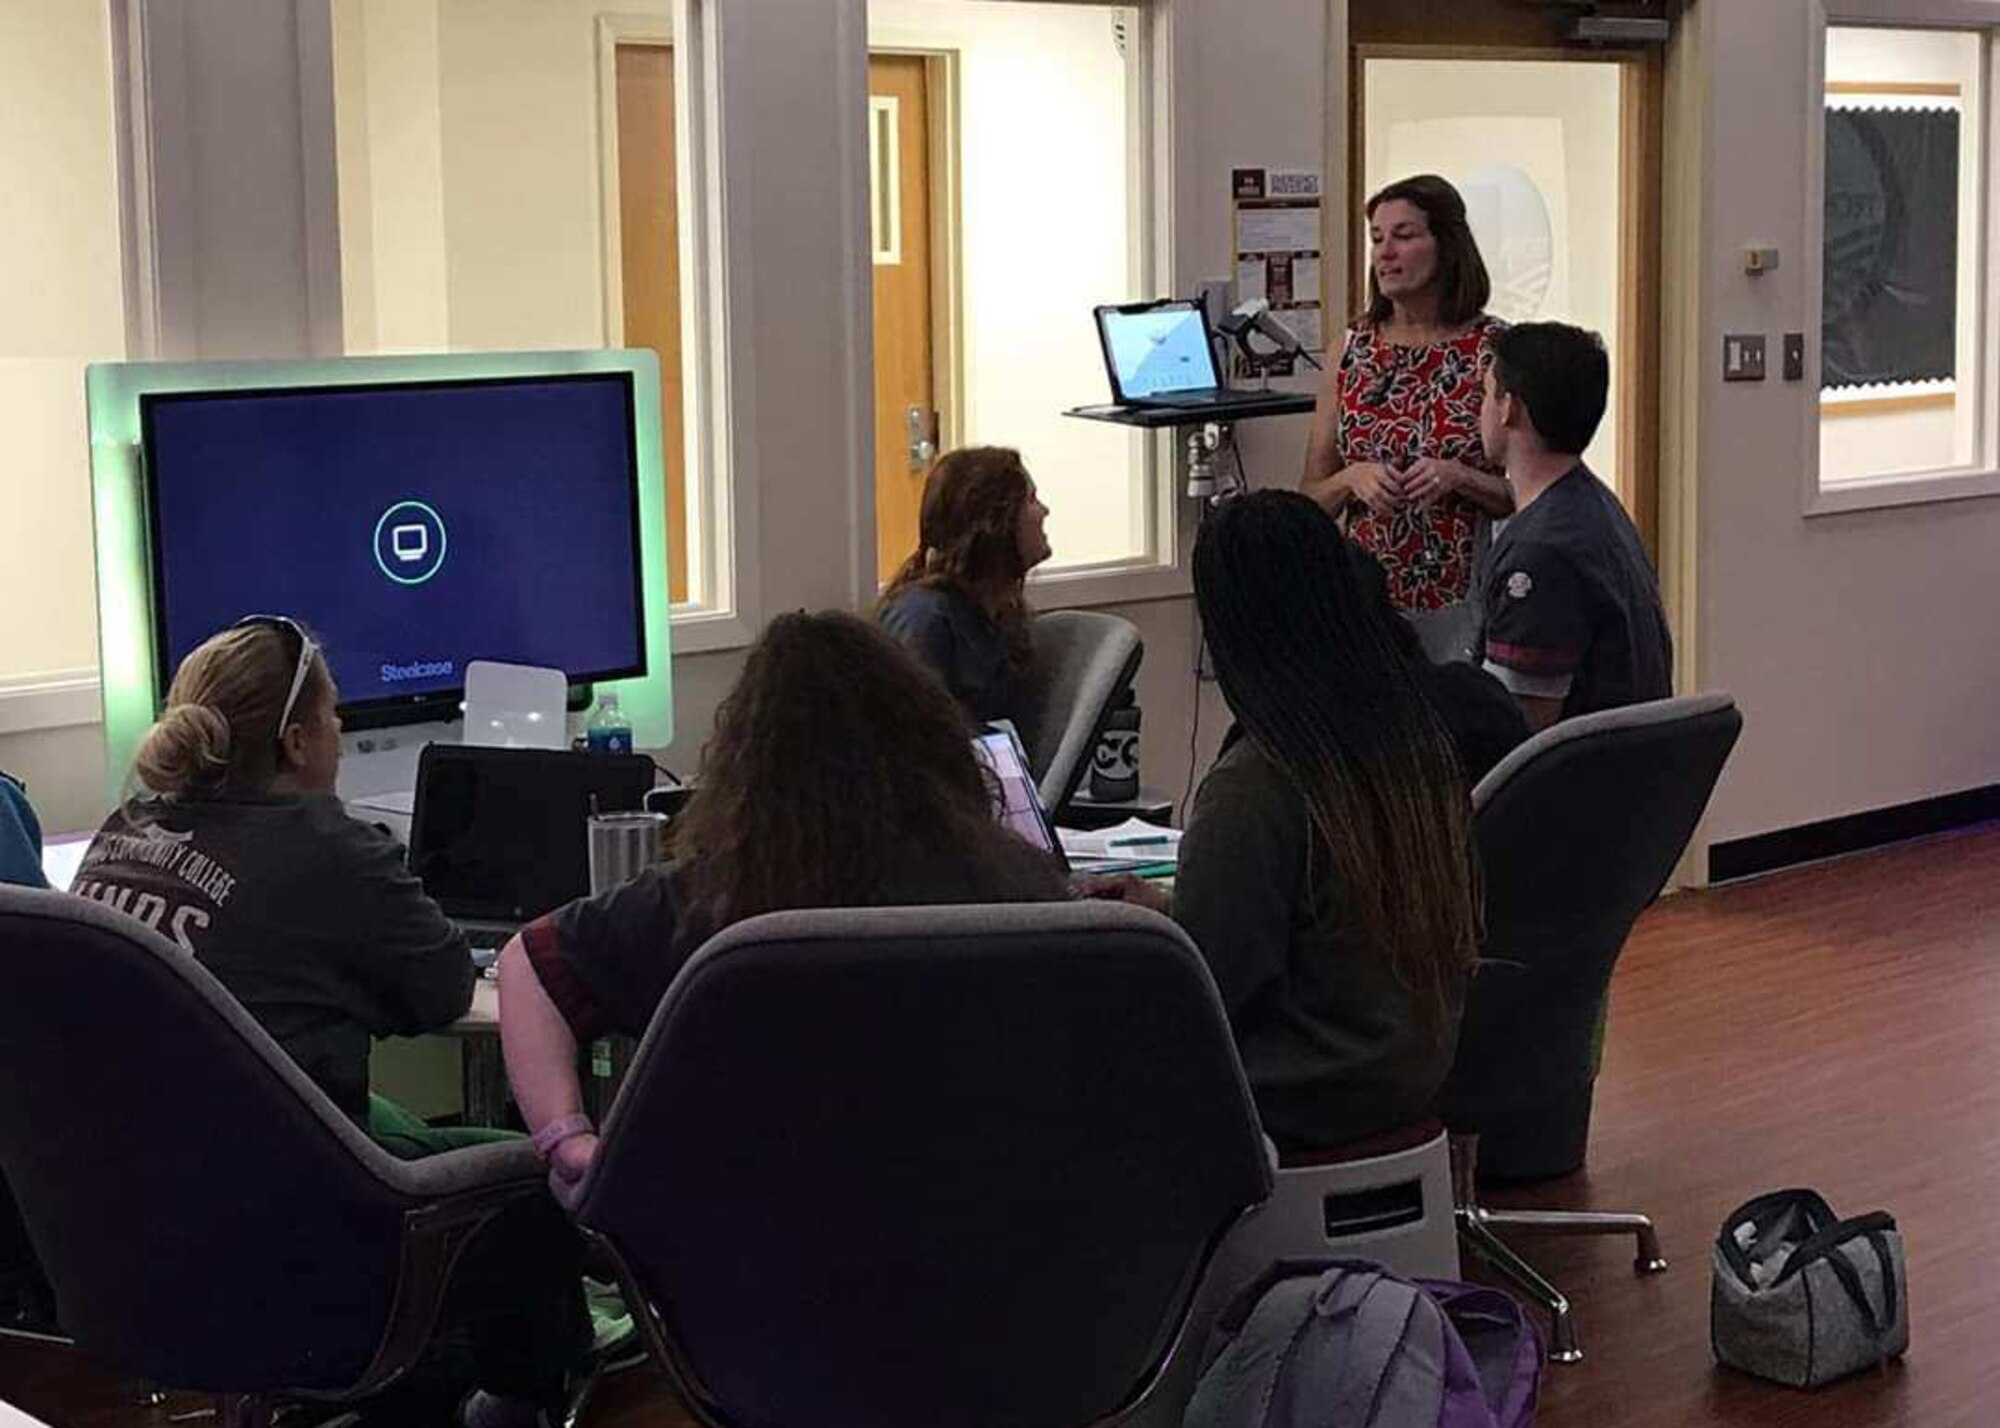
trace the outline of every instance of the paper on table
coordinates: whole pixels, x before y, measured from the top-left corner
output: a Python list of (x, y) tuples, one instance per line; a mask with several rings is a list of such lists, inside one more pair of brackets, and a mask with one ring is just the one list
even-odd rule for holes
[(1073, 861), (1135, 859), (1148, 862), (1176, 862), (1182, 832), (1132, 818), (1111, 828), (1088, 831), (1061, 829), (1059, 835), (1066, 855)]

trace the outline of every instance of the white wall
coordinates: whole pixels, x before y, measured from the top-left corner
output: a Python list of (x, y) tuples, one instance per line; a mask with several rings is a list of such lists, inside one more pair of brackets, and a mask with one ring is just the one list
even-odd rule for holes
[[(598, 174), (596, 17), (607, 8), (597, 0), (443, 0), (438, 7), (447, 286), (451, 345), (458, 349), (602, 346), (605, 334)], [(633, 13), (665, 12), (658, 2), (617, 7)]]
[[(1801, 512), (1813, 440), (1812, 394), (1805, 384), (1722, 384), (1718, 365), (1723, 331), (1779, 333), (1804, 326), (1803, 255), (1808, 236), (1804, 174), (1809, 146), (1820, 142), (1820, 96), (1812, 91), (1807, 0), (1701, 6), (1707, 136), (1702, 406), (1699, 457), (1700, 666), (1696, 683), (1733, 690), (1747, 713), (1745, 734), (1712, 807), (1710, 835), (1723, 840), (2000, 781), (2000, 660), (1992, 636), (1999, 597), (1992, 573), (2000, 539), (2000, 503), (1987, 499), (1805, 519)], [(1751, 243), (1778, 244), (1786, 260), (1779, 272), (1754, 280), (1741, 273), (1741, 249)], [(1956, 7), (1999, 22), (2000, 5)], [(1886, 19), (1912, 7), (1883, 5)]]
[(336, 0), (333, 8), (345, 351), (356, 353), (441, 350), (450, 346), (444, 206), (439, 17), (436, 5), (412, 0)]
[(1049, 524), (1054, 564), (1069, 565), (1128, 559), (1147, 548), (1142, 449), (1137, 438), (1118, 428), (1063, 417), (1064, 409), (1110, 398), (1090, 312), (1095, 305), (1164, 295), (1165, 289), (1141, 291), (1131, 263), (1126, 64), (1113, 42), (1113, 6), (1042, 3), (970, 3), (966, 0), (873, 0), (868, 9), (871, 46), (955, 53), (959, 64), (965, 398), (962, 443), (1018, 446), (1051, 509)]
[(0, 0), (0, 191), (7, 199), (0, 227), (0, 430), (6, 433), (7, 460), (0, 462), (0, 531), (9, 535), (0, 574), (0, 684), (93, 669), (96, 660), (87, 438), (81, 400), (84, 364), (125, 355), (125, 332), (109, 35), (103, 7), (69, 0)]

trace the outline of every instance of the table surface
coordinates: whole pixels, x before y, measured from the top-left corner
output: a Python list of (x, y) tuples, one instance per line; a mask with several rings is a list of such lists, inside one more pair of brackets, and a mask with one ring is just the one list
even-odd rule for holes
[(472, 1003), (466, 1014), (442, 1030), (445, 1034), (463, 1036), (495, 1035), (499, 1029), (499, 998), (497, 982), (481, 975), (475, 981)]

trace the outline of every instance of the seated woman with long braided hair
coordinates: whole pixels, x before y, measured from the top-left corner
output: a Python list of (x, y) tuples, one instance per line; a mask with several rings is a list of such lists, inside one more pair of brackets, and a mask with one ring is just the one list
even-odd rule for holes
[(1225, 503), (1205, 524), (1193, 555), (1195, 591), (1218, 681), (1241, 731), (1201, 783), (1189, 815), (1172, 899), (1149, 884), (1123, 879), (1090, 889), (1169, 910), (1202, 950), (1222, 994), (1266, 1132), (1281, 1150), (1331, 1149), (1393, 1130), (1425, 1114), (1451, 1065), (1466, 977), (1477, 953), (1478, 922), (1468, 788), (1452, 743), (1354, 550), (1328, 513), (1296, 492), (1263, 491)]

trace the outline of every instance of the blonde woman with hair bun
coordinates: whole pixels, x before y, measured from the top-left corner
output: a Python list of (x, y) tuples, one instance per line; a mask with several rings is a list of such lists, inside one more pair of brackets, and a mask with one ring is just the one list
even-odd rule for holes
[[(335, 790), (342, 750), (337, 688), (317, 643), (303, 625), (286, 616), (256, 614), (215, 635), (185, 657), (133, 764), (135, 793), (107, 819), (85, 855), (72, 891), (120, 909), (175, 943), (203, 964), (345, 1113), (392, 1153), (409, 1160), (510, 1133), (433, 1127), (369, 1090), (369, 1056), (375, 1039), (436, 1031), (465, 1014), (475, 975), (467, 942), (409, 872), (401, 846), (380, 827), (350, 817)], [(464, 1270), (492, 1291), (465, 1295), (483, 1317), (470, 1325), (482, 1422), (530, 1422), (561, 1399), (567, 1374), (590, 1345), (574, 1232), (551, 1201), (540, 1219), (532, 1206), (494, 1228), (497, 1244), (475, 1243)]]

